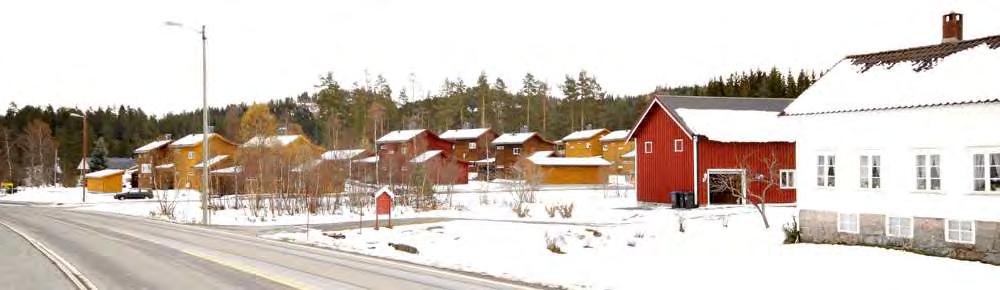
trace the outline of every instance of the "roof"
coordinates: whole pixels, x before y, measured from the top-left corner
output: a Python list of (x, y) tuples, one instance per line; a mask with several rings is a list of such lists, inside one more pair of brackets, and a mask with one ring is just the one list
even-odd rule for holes
[(234, 174), (241, 173), (242, 171), (242, 167), (240, 166), (234, 166), (232, 167), (228, 167), (220, 169), (210, 171), (210, 174), (221, 174), (225, 175), (226, 174)]
[(620, 156), (623, 158), (635, 158), (638, 150), (634, 149)]
[[(105, 158), (107, 169), (119, 169), (124, 170), (129, 168), (135, 166), (135, 160), (131, 158), (115, 157), (107, 157)], [(77, 170), (84, 170), (83, 164), (84, 160), (88, 162), (91, 158), (81, 159), (81, 161), (77, 166)], [(87, 164), (88, 168), (89, 168), (89, 163)]]
[(333, 150), (325, 152), (321, 155), (322, 159), (327, 160), (350, 160), (358, 158), (362, 156), (366, 151), (365, 149), (347, 149), (345, 150)]
[[(190, 134), (183, 137), (169, 144), (169, 148), (179, 148), (196, 146), (202, 142), (204, 138), (202, 134)], [(229, 140), (215, 133), (209, 133), (209, 138), (219, 138), (225, 142), (236, 145), (236, 144)]]
[(440, 138), (448, 140), (460, 140), (475, 139), (490, 131), (490, 128), (477, 128), (473, 129), (464, 129), (448, 130), (439, 135)]
[(287, 146), (291, 144), (300, 138), (304, 138), (300, 135), (276, 135), (274, 136), (269, 136), (265, 137), (261, 136), (256, 136), (246, 141), (241, 147), (246, 148), (251, 148), (263, 146), (272, 147), (283, 147)]
[(391, 199), (395, 199), (395, 195), (388, 186), (383, 186), (375, 195), (376, 198), (384, 193), (384, 194), (388, 195)]
[(769, 98), (709, 97), (672, 96), (658, 96), (649, 109), (658, 104), (660, 108), (666, 110), (688, 134), (703, 136), (713, 141), (726, 142), (790, 142), (794, 140), (789, 128), (778, 117), (780, 113), (794, 99)]
[(487, 158), (480, 160), (470, 161), (470, 163), (477, 164), (490, 164), (495, 163), (496, 159), (493, 157), (489, 157), (491, 158)]
[(355, 162), (364, 163), (369, 163), (373, 164), (378, 162), (379, 158), (379, 156), (378, 155), (374, 155), (369, 157), (359, 159)]
[(414, 138), (425, 131), (428, 131), (425, 129), (416, 129), (414, 130), (402, 130), (392, 131), (376, 140), (376, 143), (395, 143), (408, 141)]
[(88, 178), (102, 178), (111, 176), (116, 175), (120, 175), (124, 173), (124, 170), (116, 169), (106, 169), (102, 170), (86, 174), (85, 177)]
[(601, 157), (538, 157), (534, 156), (528, 158), (533, 164), (544, 166), (608, 166), (612, 164)]
[(412, 163), (421, 163), (425, 162), (430, 159), (441, 154), (443, 150), (428, 150), (416, 156), (409, 161)]
[(552, 151), (536, 151), (531, 155), (527, 158), (540, 158), (553, 156), (552, 155), (556, 152)]
[[(505, 145), (522, 144), (537, 134), (536, 132), (527, 132), (525, 133), (505, 133), (500, 136), (492, 141), (492, 145)], [(544, 140), (542, 141), (549, 142)]]
[[(213, 166), (229, 157), (228, 155), (218, 155), (213, 157), (208, 160), (209, 166), (209, 168), (213, 167)], [(198, 161), (197, 164), (193, 165), (192, 168), (194, 169), (198, 169), (203, 168), (203, 162)]]
[(574, 132), (568, 135), (561, 139), (562, 141), (566, 141), (583, 140), (592, 138), (597, 135), (608, 130), (604, 129), (591, 129), (589, 130), (583, 130)]
[(146, 153), (155, 149), (161, 148), (162, 147), (170, 143), (171, 143), (172, 140), (157, 140), (159, 141), (154, 141), (144, 145), (134, 150), (134, 154), (139, 154)]
[(1000, 86), (996, 86), (996, 77), (1000, 72), (1000, 35), (971, 40), (866, 54), (848, 56), (839, 62), (784, 110), (785, 115), (802, 115), (909, 108), (976, 103), (1000, 102)]
[(156, 169), (171, 169), (175, 167), (175, 164), (173, 163), (169, 163), (167, 164), (163, 164), (155, 166)]
[(606, 135), (600, 138), (601, 143), (602, 142), (615, 141), (625, 140), (628, 136), (629, 130), (615, 130), (617, 131), (613, 131)]
[(291, 169), (291, 172), (300, 172), (314, 168), (322, 162), (322, 160), (318, 159), (314, 159), (305, 162), (302, 164)]

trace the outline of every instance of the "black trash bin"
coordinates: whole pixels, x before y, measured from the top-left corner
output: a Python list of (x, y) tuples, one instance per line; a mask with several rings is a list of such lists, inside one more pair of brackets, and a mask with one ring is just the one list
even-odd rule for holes
[(671, 207), (675, 209), (682, 208), (683, 208), (684, 205), (683, 200), (684, 199), (683, 192), (672, 192), (670, 193), (671, 199)]
[(683, 194), (682, 192), (683, 200), (682, 208), (690, 209), (698, 207), (695, 201), (695, 196), (693, 192), (684, 192)]

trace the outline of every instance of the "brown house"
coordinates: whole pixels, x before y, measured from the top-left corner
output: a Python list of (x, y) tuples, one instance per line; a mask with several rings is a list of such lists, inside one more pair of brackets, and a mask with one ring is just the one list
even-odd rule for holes
[(509, 178), (514, 177), (514, 167), (519, 160), (527, 157), (539, 151), (551, 151), (555, 150), (555, 144), (543, 138), (535, 132), (524, 132), (522, 133), (506, 133), (493, 140), (492, 145), (495, 149), (495, 158), (494, 163), (496, 167), (497, 174), (497, 178)]
[[(415, 158), (431, 150), (439, 150), (440, 157), (453, 163), (460, 162), (453, 154), (454, 142), (443, 139), (433, 132), (425, 129), (415, 129), (413, 130), (404, 130), (392, 131), (376, 140), (377, 149), (377, 170), (376, 175), (379, 183), (388, 184), (400, 184), (406, 181), (406, 177), (412, 174), (414, 165), (424, 162), (413, 162)], [(465, 176), (448, 176), (437, 180), (454, 180), (458, 183), (467, 183), (467, 165), (463, 171)], [(448, 175), (462, 175), (458, 172), (449, 172)]]
[(172, 164), (173, 160), (168, 149), (168, 145), (172, 142), (167, 135), (160, 140), (154, 141), (144, 145), (134, 150), (135, 157), (139, 168), (138, 179), (138, 184), (140, 188), (153, 189), (169, 189), (173, 187), (172, 171), (169, 170), (165, 171), (158, 170), (157, 167), (164, 164)]
[(603, 155), (600, 138), (610, 133), (607, 129), (589, 129), (587, 130), (577, 131), (565, 136), (562, 140), (564, 143), (566, 157), (588, 157), (601, 156)]
[(500, 135), (490, 128), (477, 128), (475, 129), (466, 129), (448, 130), (441, 134), (440, 138), (454, 142), (454, 156), (460, 160), (467, 161), (476, 161), (492, 157), (489, 144)]

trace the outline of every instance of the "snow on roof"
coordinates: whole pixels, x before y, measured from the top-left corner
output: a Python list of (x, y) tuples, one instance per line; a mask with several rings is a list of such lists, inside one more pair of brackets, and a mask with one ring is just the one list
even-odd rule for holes
[(378, 162), (379, 158), (379, 156), (378, 155), (374, 155), (372, 156), (360, 159), (359, 159), (355, 162), (364, 163), (369, 163), (373, 164)]
[(321, 155), (322, 159), (327, 160), (349, 160), (354, 159), (358, 157), (367, 150), (363, 149), (348, 149), (346, 150), (333, 150), (325, 152)]
[(920, 107), (953, 104), (988, 102), (1000, 102), (1000, 88), (997, 84), (997, 77), (1000, 73), (1000, 39), (1000, 35), (978, 39), (863, 55), (849, 56), (839, 62), (783, 111), (788, 115), (800, 115)]
[(232, 174), (241, 173), (242, 171), (242, 167), (240, 166), (232, 166), (234, 167), (229, 167), (210, 171), (211, 174)]
[(158, 141), (154, 141), (140, 147), (134, 150), (134, 153), (139, 154), (145, 153), (155, 149), (157, 149), (171, 143), (172, 140), (160, 140)]
[(635, 158), (637, 153), (637, 150), (635, 149), (632, 150), (622, 155), (621, 156), (621, 157), (626, 158)]
[[(228, 155), (218, 155), (213, 157), (208, 160), (209, 165), (209, 169), (210, 168), (219, 162), (223, 161), (229, 157)], [(199, 162), (191, 167), (194, 169), (198, 169), (203, 168), (203, 162), (199, 161)]]
[(561, 141), (566, 141), (583, 140), (591, 138), (600, 133), (607, 130), (605, 129), (592, 129), (588, 130), (577, 131), (572, 133), (564, 137)]
[(409, 161), (412, 163), (422, 163), (442, 153), (442, 150), (428, 150), (414, 157), (414, 158)]
[(612, 164), (601, 157), (535, 157), (534, 155), (528, 159), (536, 165), (549, 166), (608, 166)]
[[(170, 143), (169, 147), (173, 148), (182, 147), (187, 147), (194, 146), (201, 143), (203, 140), (203, 134), (189, 134), (171, 143)], [(210, 132), (209, 137), (214, 134)]]
[(427, 129), (417, 129), (413, 130), (402, 130), (392, 131), (376, 140), (376, 143), (393, 143), (404, 142), (412, 139), (426, 130)]
[(101, 178), (110, 176), (114, 175), (123, 174), (125, 170), (115, 169), (106, 169), (98, 171), (89, 173), (84, 176), (87, 178)]
[(388, 195), (391, 199), (395, 199), (395, 195), (390, 189), (388, 186), (384, 186), (376, 193), (376, 197), (383, 194), (383, 193)]
[(618, 141), (626, 139), (628, 135), (629, 131), (630, 130), (615, 130), (617, 131), (613, 131), (606, 135), (600, 138), (601, 143), (602, 142), (611, 141)]
[(492, 144), (497, 145), (522, 144), (532, 137), (538, 133), (532, 132), (528, 132), (526, 133), (505, 133), (492, 141)]
[(489, 128), (477, 128), (473, 129), (464, 129), (448, 130), (438, 136), (443, 139), (450, 140), (458, 140), (475, 139), (484, 134), (490, 130)]
[(784, 120), (778, 117), (779, 112), (767, 111), (733, 110), (701, 109), (686, 109), (682, 108), (674, 110), (677, 114), (694, 134), (704, 136), (713, 141), (726, 142), (767, 142), (776, 141), (793, 142), (794, 138)]
[(549, 157), (554, 154), (554, 151), (539, 151), (535, 152), (527, 158), (540, 158)]
[(156, 169), (171, 169), (175, 167), (174, 163), (167, 163), (169, 164), (164, 164), (155, 166)]
[(488, 158), (480, 160), (471, 161), (470, 163), (477, 164), (490, 164), (495, 163), (496, 158), (490, 157), (492, 158)]
[(273, 147), (277, 146), (284, 147), (294, 142), (298, 139), (303, 137), (300, 135), (277, 135), (275, 136), (267, 136), (269, 137), (256, 136), (245, 142), (241, 147), (247, 148), (264, 146)]

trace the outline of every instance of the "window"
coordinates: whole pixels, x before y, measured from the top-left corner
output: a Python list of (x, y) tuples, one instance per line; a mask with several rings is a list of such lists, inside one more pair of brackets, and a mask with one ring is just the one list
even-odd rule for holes
[(499, 150), (504, 150), (504, 146), (496, 146), (496, 149)]
[(620, 151), (625, 149), (624, 148), (623, 146), (618, 146), (618, 150)]
[(141, 173), (148, 174), (152, 172), (152, 164), (147, 163), (143, 163), (141, 167)]
[(975, 228), (974, 221), (952, 220), (945, 220), (946, 242), (974, 244), (975, 242)]
[(817, 187), (835, 187), (835, 156), (831, 155), (819, 155), (817, 158)]
[(779, 181), (780, 189), (794, 189), (794, 170), (779, 170), (779, 176), (780, 174)]
[(859, 214), (852, 214), (838, 213), (838, 232), (853, 233), (859, 233)]
[(986, 154), (973, 154), (973, 190), (979, 192), (1000, 193), (1000, 153), (990, 153)]
[(647, 141), (645, 142), (644, 143), (644, 153), (652, 153), (653, 151), (653, 142), (651, 141)]
[(475, 150), (477, 147), (477, 143), (471, 142), (469, 143), (468, 144), (468, 149), (473, 150)]
[(916, 189), (920, 191), (937, 191), (941, 189), (940, 155), (936, 154), (920, 154), (915, 156), (916, 168)]
[(867, 189), (876, 189), (880, 188), (880, 164), (880, 155), (860, 155), (860, 187)]
[(518, 155), (520, 154), (520, 149), (522, 148), (512, 148), (513, 155), (517, 156)]
[(408, 149), (407, 146), (401, 146), (401, 154), (407, 154)]
[(603, 145), (602, 148), (603, 151), (608, 151), (608, 145)]
[(591, 149), (591, 143), (585, 143), (585, 149)]
[(675, 139), (673, 145), (674, 143), (674, 152), (683, 152), (683, 139)]
[(912, 238), (913, 234), (913, 219), (908, 217), (899, 217), (887, 216), (886, 221), (886, 232), (889, 237), (895, 237)]

